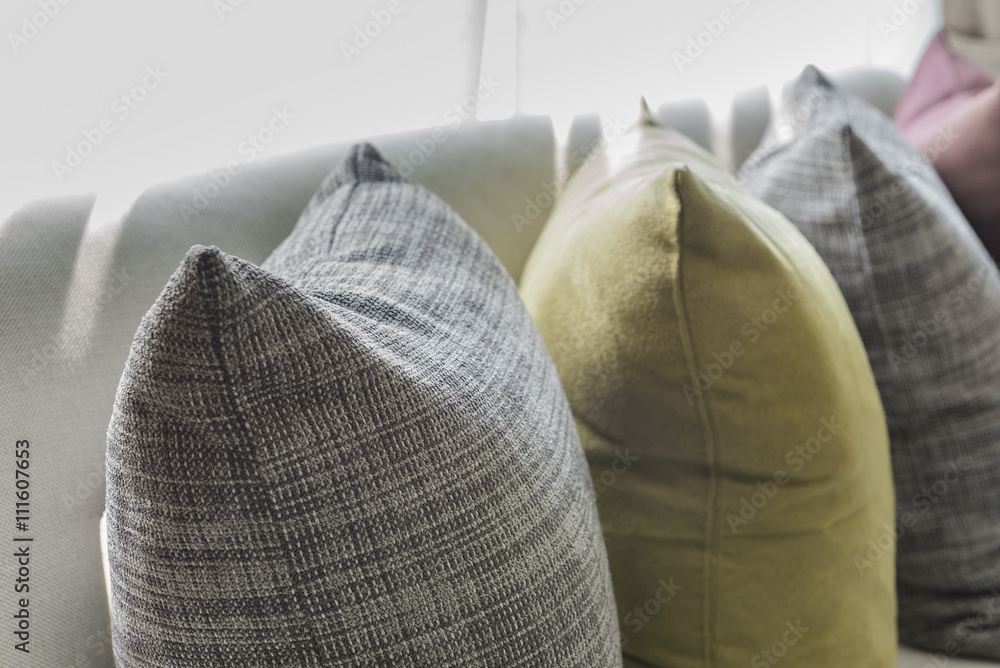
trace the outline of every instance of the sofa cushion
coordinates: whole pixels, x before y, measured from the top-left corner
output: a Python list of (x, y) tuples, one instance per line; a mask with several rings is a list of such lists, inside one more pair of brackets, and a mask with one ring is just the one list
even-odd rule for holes
[(996, 259), (1000, 254), (1000, 148), (1000, 82), (973, 97), (944, 117), (938, 127), (930, 128), (923, 134), (913, 136), (913, 143), (932, 163), (958, 205), (988, 251)]
[(993, 79), (972, 63), (949, 50), (943, 30), (934, 37), (924, 52), (913, 76), (908, 83), (896, 108), (893, 119), (907, 137), (912, 138), (935, 131), (945, 117), (950, 113), (993, 83)]
[[(897, 501), (899, 628), (901, 641), (926, 649), (944, 652), (953, 642), (963, 656), (1000, 657), (1000, 614), (977, 618), (990, 607), (1000, 582), (1000, 397), (1000, 274), (936, 174), (884, 116), (859, 99), (835, 87), (814, 68), (809, 67), (790, 90), (781, 114), (790, 130), (749, 161), (740, 178), (749, 189), (794, 221), (828, 264), (843, 291), (864, 340), (885, 407), (891, 437)], [(859, 552), (866, 575), (870, 557)]]
[(315, 194), (293, 231), (260, 268), (210, 247), (193, 247), (140, 325), (120, 384), (108, 436), (107, 531), (110, 561), (114, 650), (119, 667), (232, 666), (621, 666), (612, 586), (586, 463), (556, 371), (506, 271), (476, 234), (439, 198), (407, 180), (367, 145), (355, 148)]
[(885, 420), (863, 346), (837, 285), (807, 241), (784, 217), (747, 194), (716, 160), (685, 138), (647, 118), (580, 169), (560, 199), (528, 262), (519, 288), (558, 367), (589, 460), (611, 564), (627, 666), (716, 666), (767, 665), (772, 646), (792, 665), (891, 666), (896, 650), (892, 544), (862, 579), (851, 560), (892, 526), (892, 492)]
[(913, 145), (933, 164), (965, 216), (992, 255), (1000, 255), (1000, 225), (996, 213), (1000, 208), (1000, 122), (1000, 86), (971, 63), (950, 51), (945, 43), (943, 33), (939, 33), (928, 47), (904, 95), (894, 120)]

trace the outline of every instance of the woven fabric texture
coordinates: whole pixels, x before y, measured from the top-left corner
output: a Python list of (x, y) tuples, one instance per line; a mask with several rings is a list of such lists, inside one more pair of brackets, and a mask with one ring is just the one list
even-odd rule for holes
[(933, 169), (905, 140), (884, 116), (859, 99), (835, 87), (811, 66), (788, 91), (778, 122), (739, 175), (746, 187), (794, 221), (827, 263), (839, 283), (864, 340), (885, 408), (891, 438), (898, 515), (892, 538), (897, 541), (900, 640), (907, 644), (955, 655), (1000, 658), (1000, 454), (1000, 274)]
[(139, 327), (118, 392), (108, 438), (107, 506), (114, 649), (118, 668), (200, 666), (621, 666), (621, 657), (611, 581), (586, 463), (556, 371), (505, 270), (479, 238), (436, 196), (403, 178), (368, 145), (356, 147), (316, 193), (291, 235), (260, 268), (211, 248), (194, 247)]

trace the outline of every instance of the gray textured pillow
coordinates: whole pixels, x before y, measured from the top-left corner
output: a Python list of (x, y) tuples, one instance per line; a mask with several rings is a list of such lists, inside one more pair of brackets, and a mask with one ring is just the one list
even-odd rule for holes
[(141, 324), (122, 378), (109, 431), (107, 505), (115, 655), (119, 668), (195, 666), (599, 666), (621, 666), (615, 604), (587, 464), (556, 371), (506, 272), (483, 242), (435, 195), (403, 178), (368, 145), (355, 148), (315, 195), (292, 234), (260, 268), (211, 248), (194, 247)]
[(890, 431), (897, 499), (897, 521), (867, 552), (854, 556), (859, 578), (896, 540), (900, 641), (949, 654), (1000, 658), (1000, 290), (1000, 274), (935, 173), (882, 114), (859, 99), (835, 88), (815, 68), (808, 68), (788, 92), (777, 126), (788, 128), (782, 133), (773, 131), (739, 174), (746, 187), (793, 220), (824, 258), (843, 291), (865, 343), (882, 397)]

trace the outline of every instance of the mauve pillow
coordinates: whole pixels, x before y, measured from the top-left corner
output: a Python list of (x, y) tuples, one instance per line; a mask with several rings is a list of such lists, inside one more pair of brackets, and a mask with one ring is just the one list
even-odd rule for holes
[(973, 64), (948, 49), (943, 31), (937, 34), (928, 46), (911, 80), (907, 86), (896, 108), (893, 121), (910, 140), (934, 128), (952, 111), (983, 90), (991, 86), (994, 80)]
[(974, 64), (949, 49), (943, 32), (936, 36), (928, 47), (896, 110), (894, 121), (907, 138), (933, 165), (967, 219), (995, 259), (1000, 252), (1000, 226), (997, 222), (997, 213), (1000, 209), (1000, 88)]
[(958, 205), (994, 259), (1000, 254), (1000, 137), (1000, 85), (995, 84), (953, 109), (937, 126), (915, 134), (909, 139), (932, 163)]

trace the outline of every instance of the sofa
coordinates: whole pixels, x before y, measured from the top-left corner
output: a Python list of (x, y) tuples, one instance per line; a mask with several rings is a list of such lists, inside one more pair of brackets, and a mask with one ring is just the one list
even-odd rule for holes
[[(106, 434), (119, 379), (139, 322), (192, 244), (212, 245), (259, 265), (288, 234), (323, 178), (348, 151), (344, 144), (247, 164), (234, 163), (172, 183), (152, 185), (141, 193), (116, 192), (112, 183), (106, 192), (27, 203), (0, 224), (0, 329), (3, 347), (0, 426), (4, 443), (32, 442), (31, 471), (36, 472), (29, 527), (33, 595), (30, 610), (31, 654), (15, 654), (9, 642), (0, 647), (0, 665), (103, 667), (113, 666), (100, 525), (104, 507)], [(594, 149), (613, 139), (635, 120), (584, 114), (575, 118), (566, 136), (557, 136), (548, 117), (519, 117), (375, 138), (370, 140), (399, 170), (449, 203), (488, 244), (516, 281), (563, 185)], [(727, 118), (715, 118), (701, 100), (666, 104), (655, 110), (655, 118), (679, 130), (736, 170), (759, 143), (771, 116), (772, 92), (762, 86), (736, 95)], [(894, 72), (864, 68), (837, 73), (835, 81), (890, 115), (905, 84)], [(900, 667), (997, 665), (900, 648)], [(10, 592), (3, 597), (6, 608), (15, 604)]]

